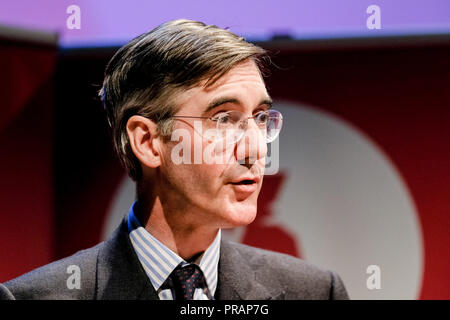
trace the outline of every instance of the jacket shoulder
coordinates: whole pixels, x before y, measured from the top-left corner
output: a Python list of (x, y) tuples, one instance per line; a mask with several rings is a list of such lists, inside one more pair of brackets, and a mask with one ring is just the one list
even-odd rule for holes
[(242, 244), (232, 242), (228, 242), (229, 245), (233, 246), (248, 263), (255, 273), (259, 281), (269, 288), (280, 286), (285, 294), (285, 299), (349, 299), (344, 285), (339, 275), (332, 271), (319, 267), (304, 260), (285, 254), (257, 248)]
[(95, 284), (97, 259), (100, 248), (105, 244), (101, 243), (91, 248), (80, 251), (70, 256), (38, 268), (5, 283), (4, 284), (16, 299), (28, 300), (29, 299), (45, 300), (56, 299), (60, 300), (83, 299), (93, 299), (95, 294)]

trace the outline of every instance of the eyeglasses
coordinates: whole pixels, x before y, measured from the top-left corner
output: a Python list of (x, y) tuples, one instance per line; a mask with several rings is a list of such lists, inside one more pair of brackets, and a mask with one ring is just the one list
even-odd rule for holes
[(236, 110), (221, 112), (211, 117), (189, 116), (172, 116), (172, 118), (182, 118), (205, 119), (210, 120), (207, 126), (206, 133), (202, 133), (202, 135), (212, 141), (220, 141), (224, 140), (228, 143), (235, 143), (241, 140), (248, 128), (248, 120), (253, 119), (260, 130), (267, 143), (273, 142), (277, 137), (281, 130), (283, 119), (282, 114), (276, 110), (271, 109), (269, 110), (259, 112), (252, 117), (248, 117), (243, 113)]

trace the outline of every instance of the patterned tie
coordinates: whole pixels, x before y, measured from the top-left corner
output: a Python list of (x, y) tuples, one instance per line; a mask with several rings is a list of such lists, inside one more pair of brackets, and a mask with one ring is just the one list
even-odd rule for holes
[(202, 270), (195, 264), (190, 264), (183, 267), (182, 268), (180, 264), (174, 271), (172, 277), (174, 287), (175, 291), (175, 300), (193, 300), (194, 293), (196, 288), (202, 288), (206, 294), (207, 287), (204, 276)]

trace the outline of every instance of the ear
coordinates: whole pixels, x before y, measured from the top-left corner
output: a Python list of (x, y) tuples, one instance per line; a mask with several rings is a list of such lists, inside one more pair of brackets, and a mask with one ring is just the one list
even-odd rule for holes
[(160, 137), (157, 131), (157, 125), (150, 119), (136, 115), (129, 118), (127, 122), (126, 128), (132, 150), (135, 155), (141, 163), (143, 165), (152, 168), (156, 168), (161, 164)]

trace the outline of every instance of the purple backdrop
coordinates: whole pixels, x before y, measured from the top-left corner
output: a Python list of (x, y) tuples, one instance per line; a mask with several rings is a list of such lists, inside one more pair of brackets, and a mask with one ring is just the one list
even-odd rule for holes
[[(276, 33), (289, 33), (297, 38), (335, 37), (339, 36), (371, 35), (383, 33), (435, 33), (450, 32), (450, 0), (339, 0), (313, 0), (303, 1), (289, 0), (211, 1), (207, 0), (185, 1), (163, 1), (137, 0), (121, 1), (99, 0), (42, 0), (38, 1), (18, 0), (2, 0), (0, 4), (0, 24), (59, 32), (61, 46), (112, 45), (123, 43), (165, 21), (180, 18), (195, 19), (229, 28), (233, 31), (252, 39), (264, 40)], [(367, 7), (374, 4), (381, 8), (381, 30), (368, 30), (366, 26)], [(81, 8), (81, 29), (70, 30), (66, 26), (67, 13), (65, 8), (74, 4)]]

